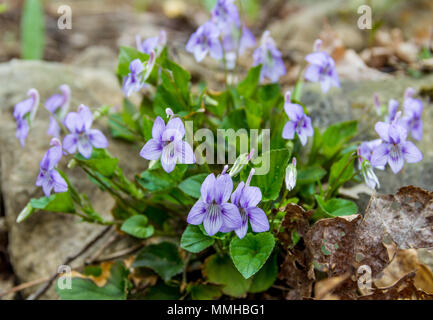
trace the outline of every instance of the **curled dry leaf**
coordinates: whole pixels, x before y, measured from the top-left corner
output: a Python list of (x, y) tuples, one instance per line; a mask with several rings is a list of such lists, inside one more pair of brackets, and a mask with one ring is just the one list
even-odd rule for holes
[(349, 278), (350, 274), (348, 272), (347, 274), (330, 278), (327, 278), (322, 280), (315, 283), (314, 289), (315, 299), (320, 300), (338, 300), (341, 298), (335, 294), (333, 294), (334, 290), (345, 281)]
[(425, 292), (423, 290), (417, 289), (414, 283), (415, 282), (416, 272), (412, 272), (402, 277), (398, 282), (391, 286), (386, 288), (375, 288), (372, 294), (360, 297), (357, 299), (364, 300), (427, 300), (433, 300), (433, 295)]

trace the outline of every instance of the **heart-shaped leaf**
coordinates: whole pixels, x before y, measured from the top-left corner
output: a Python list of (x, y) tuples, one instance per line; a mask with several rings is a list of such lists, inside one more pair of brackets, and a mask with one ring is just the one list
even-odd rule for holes
[(136, 215), (127, 219), (122, 225), (121, 230), (126, 233), (138, 238), (143, 239), (147, 238), (153, 235), (154, 229), (154, 227), (150, 225), (147, 225), (148, 220), (146, 216), (142, 215)]
[(199, 226), (193, 225), (188, 225), (182, 236), (181, 241), (181, 247), (186, 250), (193, 253), (197, 253), (212, 245), (214, 243), (215, 239), (204, 234), (201, 230)]

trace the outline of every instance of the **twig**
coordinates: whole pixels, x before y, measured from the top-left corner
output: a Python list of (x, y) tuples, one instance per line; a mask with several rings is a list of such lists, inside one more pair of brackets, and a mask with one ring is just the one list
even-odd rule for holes
[(114, 260), (133, 253), (137, 251), (145, 245), (142, 243), (139, 244), (133, 247), (122, 250), (121, 250), (103, 258), (95, 260), (88, 262), (91, 264), (96, 264), (107, 261)]
[(45, 282), (49, 280), (49, 277), (45, 277), (43, 278), (37, 279), (29, 282), (23, 283), (8, 290), (0, 293), (0, 298), (13, 293), (23, 290), (28, 288)]
[[(66, 258), (66, 259), (63, 263), (63, 265), (67, 265), (79, 257), (92, 247), (95, 243), (103, 237), (112, 227), (113, 226), (108, 226), (105, 228), (88, 243), (74, 255)], [(46, 284), (39, 289), (33, 294), (28, 297), (27, 300), (36, 300), (48, 290), (51, 286), (54, 281), (57, 277), (58, 274), (57, 269), (51, 276), (46, 283)]]
[(85, 263), (86, 265), (90, 264), (98, 258), (99, 258), (106, 248), (108, 247), (119, 239), (119, 234), (115, 233), (117, 234), (113, 234), (108, 240), (108, 241), (103, 244), (93, 255), (93, 256), (86, 259)]

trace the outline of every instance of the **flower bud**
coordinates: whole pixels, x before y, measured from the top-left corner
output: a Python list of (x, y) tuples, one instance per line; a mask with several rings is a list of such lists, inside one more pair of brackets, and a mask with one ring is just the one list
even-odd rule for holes
[(78, 163), (75, 159), (71, 159), (67, 165), (68, 170), (69, 169), (72, 169), (76, 167), (78, 164)]
[(361, 165), (361, 173), (367, 186), (371, 188), (372, 189), (380, 188), (380, 184), (378, 179), (374, 172), (373, 168), (368, 160), (364, 160)]
[(231, 168), (229, 174), (231, 177), (235, 177), (236, 175), (240, 173), (246, 164), (248, 164), (249, 161), (254, 153), (254, 149), (253, 149), (249, 152), (251, 153), (245, 153), (240, 155), (235, 161), (235, 162)]
[(28, 203), (25, 208), (21, 211), (16, 220), (17, 223), (19, 223), (25, 220), (33, 214), (35, 210), (31, 205), (32, 204)]
[(289, 164), (286, 169), (285, 180), (287, 190), (289, 191), (293, 190), (296, 184), (297, 174), (296, 163), (296, 159), (295, 157), (292, 159), (292, 163)]

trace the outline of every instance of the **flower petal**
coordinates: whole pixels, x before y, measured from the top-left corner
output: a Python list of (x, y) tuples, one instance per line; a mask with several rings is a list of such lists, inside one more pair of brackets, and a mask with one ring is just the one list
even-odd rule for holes
[(68, 190), (68, 186), (66, 182), (62, 176), (61, 176), (57, 170), (52, 170), (51, 173), (51, 178), (53, 182), (54, 188), (54, 192), (59, 193), (65, 192)]
[(69, 112), (65, 118), (64, 123), (68, 130), (72, 133), (80, 133), (81, 130), (84, 126), (83, 120), (81, 118), (76, 112)]
[(229, 174), (224, 174), (217, 177), (215, 182), (214, 191), (215, 198), (214, 199), (217, 204), (220, 204), (225, 203), (229, 200), (233, 189), (233, 184), (232, 179)]
[(312, 82), (318, 82), (319, 80), (321, 68), (320, 66), (315, 64), (312, 64), (307, 67), (307, 68), (304, 75), (305, 79)]
[(221, 213), (221, 209), (220, 206), (216, 205), (210, 205), (204, 217), (203, 224), (205, 231), (209, 234), (207, 235), (212, 236), (218, 232), (222, 226), (223, 220)]
[(93, 116), (90, 110), (87, 106), (83, 105), (80, 105), (78, 108), (78, 114), (81, 118), (84, 125), (84, 131), (86, 132), (90, 130), (93, 120)]
[(244, 189), (245, 184), (242, 180), (238, 185), (234, 192), (232, 193), (231, 198), (231, 202), (236, 205), (239, 205), (239, 200), (242, 193), (243, 187)]
[(204, 202), (208, 203), (209, 205), (214, 199), (214, 189), (216, 180), (214, 174), (212, 173), (208, 175), (204, 181), (201, 186), (201, 196)]
[(391, 149), (391, 145), (385, 142), (384, 142), (373, 150), (371, 157), (371, 164), (373, 167), (384, 166), (385, 166), (388, 161), (389, 154)]
[(198, 225), (202, 223), (206, 212), (207, 210), (208, 204), (200, 200), (198, 200), (191, 209), (188, 215), (187, 220), (188, 224)]
[(235, 230), (236, 235), (241, 239), (245, 236), (248, 230), (248, 216), (246, 213), (242, 213), (244, 214), (241, 214), (241, 226)]
[(389, 130), (390, 124), (383, 122), (377, 122), (375, 126), (375, 129), (378, 134), (382, 140), (388, 142), (390, 141), (389, 134)]
[(170, 143), (164, 147), (163, 148), (161, 156), (161, 164), (164, 170), (168, 173), (172, 172), (176, 166), (177, 158), (175, 151), (175, 145), (172, 141), (172, 143)]
[(176, 145), (176, 150), (177, 158), (179, 163), (187, 164), (191, 164), (195, 163), (195, 160), (194, 153), (190, 145), (185, 141), (179, 141)]
[(90, 143), (96, 148), (107, 148), (108, 146), (108, 141), (104, 135), (100, 130), (95, 129), (91, 129), (88, 135)]
[(91, 157), (93, 148), (88, 138), (80, 137), (82, 138), (78, 139), (78, 143), (77, 144), (79, 153), (85, 158), (88, 159)]
[(242, 208), (256, 207), (259, 202), (260, 202), (262, 198), (262, 194), (260, 189), (257, 187), (246, 186), (243, 190), (242, 194), (241, 194), (239, 203)]
[(288, 102), (285, 102), (284, 107), (284, 109), (291, 121), (296, 121), (303, 117), (304, 115), (304, 111), (303, 107), (297, 104), (292, 103)]
[(223, 221), (224, 227), (232, 230), (236, 229), (240, 227), (242, 223), (242, 219), (238, 207), (233, 204), (229, 203), (225, 203), (221, 205), (221, 214)]
[(150, 139), (143, 147), (141, 151), (140, 152), (140, 156), (148, 160), (156, 160), (160, 158), (163, 149), (162, 146), (159, 141), (158, 141), (154, 139)]
[(153, 139), (155, 139), (159, 141), (161, 141), (163, 132), (164, 132), (165, 128), (165, 124), (164, 120), (161, 117), (157, 116), (155, 120), (152, 129), (152, 135)]
[(400, 145), (397, 145), (393, 146), (388, 157), (388, 162), (390, 166), (392, 171), (396, 174), (397, 173), (403, 168), (404, 162), (404, 157)]
[(419, 149), (412, 142), (408, 141), (406, 141), (402, 146), (402, 152), (405, 160), (409, 163), (415, 163), (420, 161), (423, 159), (423, 155)]
[(179, 118), (172, 118), (167, 124), (162, 136), (163, 141), (169, 141), (180, 140), (184, 137), (185, 133), (185, 128), (183, 123), (181, 119)]
[(264, 232), (268, 231), (270, 227), (268, 219), (264, 211), (261, 209), (257, 207), (252, 207), (246, 209), (252, 229), (255, 232)]
[(63, 147), (69, 154), (73, 154), (76, 153), (77, 149), (78, 139), (77, 135), (73, 133), (66, 135), (64, 139), (63, 140)]
[(283, 129), (282, 137), (285, 139), (291, 140), (294, 139), (295, 132), (296, 126), (296, 122), (294, 121), (288, 121), (285, 125)]

